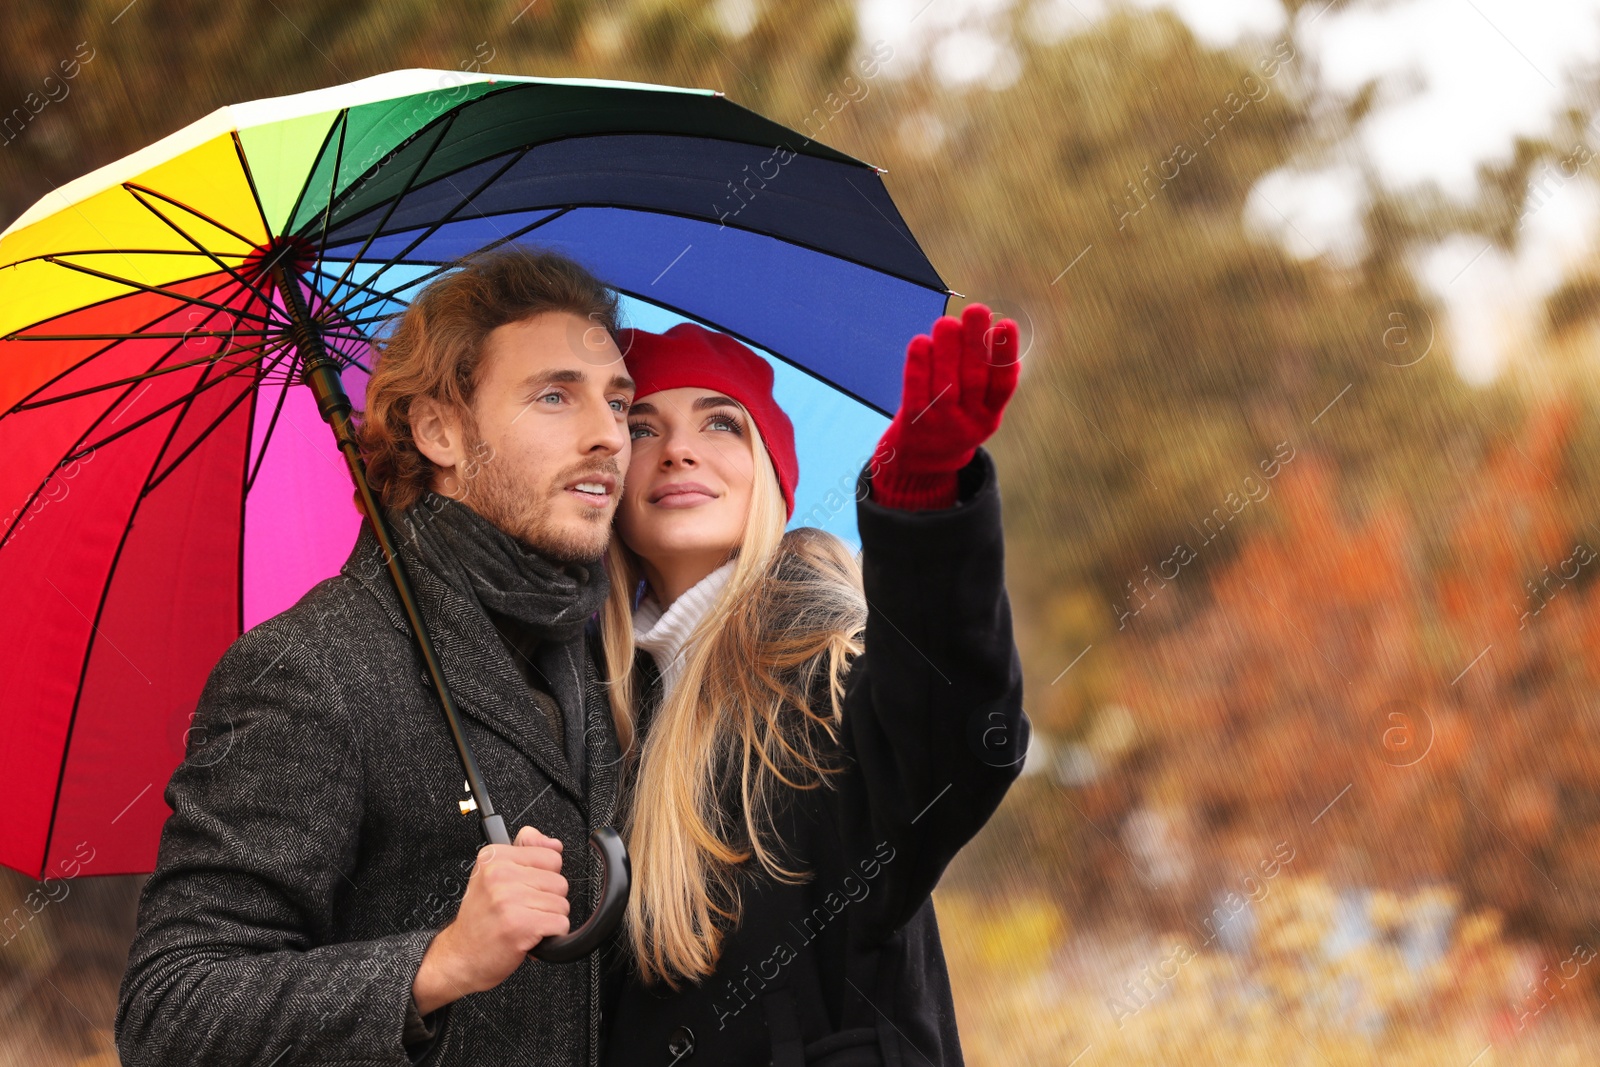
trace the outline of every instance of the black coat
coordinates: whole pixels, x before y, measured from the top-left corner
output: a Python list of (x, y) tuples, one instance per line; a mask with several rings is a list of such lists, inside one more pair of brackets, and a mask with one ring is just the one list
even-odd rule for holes
[[(433, 1043), (408, 1050), (401, 1043), (415, 975), (428, 942), (453, 918), (482, 839), (478, 815), (462, 815), (463, 770), (369, 524), (365, 524), (341, 575), (318, 584), (290, 609), (241, 635), (213, 669), (199, 702), (189, 751), (164, 792), (173, 811), (162, 831), (157, 868), (144, 885), (114, 1026), (123, 1064), (143, 1065), (396, 1065), (510, 1065), (591, 1067), (599, 1047), (599, 956), (563, 966), (528, 960), (501, 985), (439, 1009)], [(580, 641), (572, 668), (587, 675), (582, 721), (589, 750), (589, 791), (586, 796), (498, 633), (476, 602), (425, 569), (402, 541), (401, 550), (485, 781), (511, 835), (528, 823), (563, 841), (574, 927), (591, 912), (598, 865), (586, 843), (590, 827), (609, 823), (615, 802), (616, 735), (587, 643)]]
[[(815, 874), (807, 883), (790, 886), (764, 876), (749, 881), (741, 924), (726, 938), (716, 975), (675, 992), (639, 984), (617, 943), (607, 961), (604, 1064), (608, 1067), (747, 1065), (854, 1067), (962, 1064), (951, 993), (930, 894), (953, 855), (985, 824), (1019, 771), (1030, 733), (1004, 580), (1000, 498), (992, 458), (982, 449), (960, 476), (960, 501), (950, 509), (914, 512), (889, 509), (865, 497), (865, 471), (856, 495), (868, 616), (864, 650), (848, 673), (840, 745), (846, 768), (829, 787), (788, 793), (776, 824), (787, 847), (783, 859)], [(655, 677), (650, 655), (639, 653), (645, 680)]]

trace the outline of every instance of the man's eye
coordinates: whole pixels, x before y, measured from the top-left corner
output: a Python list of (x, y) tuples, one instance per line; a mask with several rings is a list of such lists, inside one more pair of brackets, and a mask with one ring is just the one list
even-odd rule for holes
[(558, 392), (551, 392), (546, 394), (541, 395), (537, 400), (544, 401), (554, 399), (558, 401), (562, 398), (562, 394)]
[(614, 398), (611, 402), (616, 407), (613, 409), (621, 413), (625, 413), (631, 408), (631, 401), (623, 398)]

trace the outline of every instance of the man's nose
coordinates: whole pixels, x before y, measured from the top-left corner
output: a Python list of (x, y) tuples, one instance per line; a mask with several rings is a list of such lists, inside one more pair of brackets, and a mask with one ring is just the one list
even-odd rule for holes
[(592, 418), (592, 425), (587, 427), (583, 451), (592, 451), (599, 449), (613, 455), (624, 452), (630, 444), (629, 429), (624, 421), (619, 421), (608, 400), (602, 402), (599, 408), (600, 414)]

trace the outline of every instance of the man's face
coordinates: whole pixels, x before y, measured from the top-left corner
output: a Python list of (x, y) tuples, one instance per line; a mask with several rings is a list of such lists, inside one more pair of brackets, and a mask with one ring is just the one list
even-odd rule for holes
[(433, 456), (419, 434), (418, 445), (442, 468), (435, 480), (435, 489), (460, 500), (535, 551), (560, 562), (590, 562), (603, 556), (631, 452), (626, 416), (635, 389), (609, 331), (571, 312), (548, 312), (523, 321), (500, 326), (487, 335), (472, 407), (474, 427), (454, 421), (447, 463)]

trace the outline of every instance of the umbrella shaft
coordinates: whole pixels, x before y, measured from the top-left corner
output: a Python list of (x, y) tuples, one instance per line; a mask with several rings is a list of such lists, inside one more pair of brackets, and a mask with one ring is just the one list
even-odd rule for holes
[(328, 423), (345, 458), (365, 512), (371, 522), (391, 576), (440, 701), (482, 823), (483, 832), (488, 843), (510, 843), (502, 816), (496, 814), (462, 727), (433, 644), (425, 628), (408, 579), (394, 547), (389, 523), (369, 484), (351, 419), (352, 405), (342, 385), (339, 364), (329, 353), (300, 291), (300, 279), (287, 264), (280, 263), (273, 267), (273, 276), (290, 320), (292, 333), (302, 360), (301, 381), (312, 389), (321, 417)]

